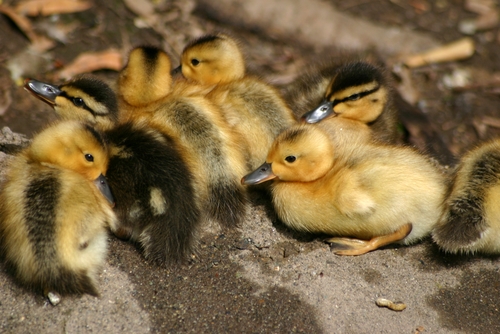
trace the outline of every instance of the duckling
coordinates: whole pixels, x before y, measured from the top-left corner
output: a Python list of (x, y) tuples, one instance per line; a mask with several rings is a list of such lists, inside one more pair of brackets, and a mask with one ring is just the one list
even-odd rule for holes
[(118, 110), (116, 102), (115, 94), (111, 88), (104, 82), (96, 78), (89, 76), (78, 76), (70, 81), (58, 86), (53, 85), (33, 79), (26, 80), (24, 86), (26, 90), (37, 98), (52, 106), (56, 112), (61, 118), (73, 120), (74, 119), (85, 121), (98, 126), (101, 130), (109, 129), (115, 126), (118, 121)]
[(14, 275), (22, 284), (35, 289), (41, 289), (46, 296), (50, 292), (59, 294), (74, 293), (86, 293), (98, 296), (98, 277), (107, 253), (107, 228), (116, 226), (116, 218), (111, 207), (114, 201), (105, 177), (108, 161), (107, 147), (101, 134), (89, 125), (75, 121), (67, 121), (48, 127), (36, 136), (30, 146), (14, 157), (9, 166), (5, 182), (0, 194), (0, 251)]
[(244, 140), (249, 167), (252, 171), (264, 160), (272, 143), (279, 133), (291, 126), (296, 124), (295, 116), (280, 95), (278, 90), (259, 78), (245, 74), (245, 61), (238, 41), (228, 35), (221, 33), (204, 36), (192, 41), (184, 48), (181, 58), (181, 68), (183, 76), (194, 84), (205, 86), (215, 85), (206, 96), (222, 109), (223, 114), (229, 125), (241, 135)]
[(247, 207), (246, 193), (238, 179), (248, 171), (242, 151), (240, 137), (226, 122), (217, 106), (204, 96), (204, 91), (182, 82), (177, 82), (172, 88), (170, 75), (171, 65), (169, 56), (162, 50), (152, 47), (138, 47), (131, 51), (127, 65), (121, 72), (118, 81), (118, 93), (121, 110), (136, 122), (146, 122), (150, 126), (178, 140), (181, 153), (191, 169), (196, 192), (200, 203), (207, 216), (226, 226), (235, 226), (241, 221)]
[(120, 222), (111, 230), (117, 237), (138, 243), (146, 259), (161, 264), (173, 263), (185, 260), (194, 249), (197, 230), (202, 217), (194, 192), (192, 172), (181, 153), (181, 148), (174, 138), (140, 122), (122, 121), (125, 117), (119, 111), (115, 94), (108, 85), (98, 79), (81, 76), (58, 87), (53, 85), (32, 80), (26, 83), (26, 88), (41, 100), (53, 105), (56, 112), (63, 118), (85, 119), (94, 123), (98, 127), (104, 130), (110, 146), (110, 160), (108, 170), (108, 181), (116, 199), (115, 211)]
[(344, 141), (336, 142), (330, 134), (328, 127), (320, 124), (303, 124), (290, 128), (279, 135), (270, 150), (265, 163), (255, 171), (243, 177), (242, 183), (250, 185), (273, 179), (272, 190), (273, 203), (279, 217), (288, 226), (297, 230), (339, 236), (328, 239), (337, 255), (360, 255), (394, 242), (408, 245), (428, 235), (441, 215), (446, 188), (446, 180), (430, 160), (408, 147), (388, 146), (378, 143), (355, 141), (348, 143)]
[(498, 205), (498, 199), (500, 195), (500, 139), (496, 139), (479, 146), (467, 153), (462, 159), (455, 172), (454, 178), (446, 204), (446, 208), (442, 218), (432, 233), (433, 240), (446, 252), (455, 253), (500, 253), (500, 205)]
[(300, 77), (298, 82), (292, 85), (286, 93), (289, 103), (298, 114), (304, 110), (310, 110), (301, 117), (306, 123), (316, 123), (322, 120), (330, 122), (334, 127), (338, 121), (352, 128), (358, 123), (360, 130), (365, 131), (366, 126), (371, 132), (371, 138), (388, 143), (397, 143), (402, 139), (398, 129), (398, 115), (394, 103), (394, 99), (389, 77), (383, 68), (366, 61), (352, 61), (347, 63), (330, 65), (316, 73)]

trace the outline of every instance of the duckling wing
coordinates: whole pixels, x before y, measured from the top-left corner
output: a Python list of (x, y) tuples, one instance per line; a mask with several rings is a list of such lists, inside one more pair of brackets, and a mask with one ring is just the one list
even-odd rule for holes
[(351, 219), (355, 215), (367, 215), (374, 212), (376, 207), (375, 199), (371, 196), (369, 192), (361, 183), (355, 173), (349, 173), (348, 171), (344, 171), (340, 187), (337, 191), (337, 199), (336, 203), (340, 212)]

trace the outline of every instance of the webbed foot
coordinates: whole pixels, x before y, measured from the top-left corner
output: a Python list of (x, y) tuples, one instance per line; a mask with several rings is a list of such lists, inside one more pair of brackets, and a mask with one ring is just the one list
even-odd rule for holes
[(377, 249), (386, 245), (396, 242), (405, 238), (412, 230), (412, 224), (409, 223), (404, 225), (396, 231), (390, 234), (375, 237), (369, 240), (363, 240), (352, 238), (348, 238), (336, 237), (325, 240), (330, 243), (332, 251), (337, 255), (352, 256), (361, 255)]

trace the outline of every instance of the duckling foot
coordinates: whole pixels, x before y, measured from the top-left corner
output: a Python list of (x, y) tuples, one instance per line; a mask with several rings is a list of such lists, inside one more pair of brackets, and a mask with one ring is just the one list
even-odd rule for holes
[(351, 238), (331, 238), (326, 241), (331, 243), (331, 247), (336, 255), (352, 256), (364, 254), (376, 249), (403, 239), (412, 231), (412, 224), (409, 223), (404, 225), (399, 229), (391, 234), (375, 237), (369, 240), (363, 240)]

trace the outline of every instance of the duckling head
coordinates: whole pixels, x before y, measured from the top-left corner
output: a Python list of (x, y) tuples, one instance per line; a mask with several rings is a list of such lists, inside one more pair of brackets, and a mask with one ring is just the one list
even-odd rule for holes
[(64, 121), (46, 129), (36, 136), (28, 150), (28, 155), (29, 161), (46, 165), (54, 165), (60, 168), (71, 170), (78, 173), (94, 183), (108, 201), (114, 205), (114, 200), (106, 180), (105, 176), (109, 160), (109, 155), (107, 145), (101, 133), (97, 131), (89, 124), (76, 121)]
[(327, 88), (324, 99), (318, 107), (308, 112), (301, 117), (308, 123), (316, 123), (328, 117), (341, 117), (367, 123), (375, 121), (383, 112), (388, 102), (389, 96), (389, 90), (382, 70), (369, 63), (360, 61), (345, 64), (336, 70)]
[(236, 40), (225, 34), (219, 33), (220, 34), (207, 35), (193, 41), (184, 48), (181, 58), (181, 69), (184, 77), (195, 82), (208, 85), (224, 83), (243, 78), (245, 74), (245, 60), (238, 44)]
[(253, 172), (243, 177), (242, 184), (250, 185), (259, 183), (276, 178), (281, 181), (300, 182), (309, 182), (318, 180), (325, 175), (333, 167), (333, 156), (334, 150), (330, 140), (326, 133), (314, 126), (303, 124), (297, 126), (291, 127), (280, 134), (273, 143), (269, 152), (265, 163)]
[(171, 61), (169, 56), (162, 50), (158, 48), (149, 46), (135, 47), (129, 54), (128, 62), (121, 72), (118, 81), (118, 88), (119, 94), (124, 101), (130, 105), (138, 107), (157, 101), (168, 95), (171, 91), (172, 78), (170, 74), (171, 68)]
[(57, 86), (31, 79), (26, 80), (24, 88), (36, 97), (52, 106), (58, 115), (65, 119), (75, 119), (88, 122), (94, 124), (103, 129), (110, 128), (116, 124), (118, 120), (118, 110), (116, 96), (112, 89), (105, 83), (99, 79), (87, 76), (79, 76), (62, 85)]

